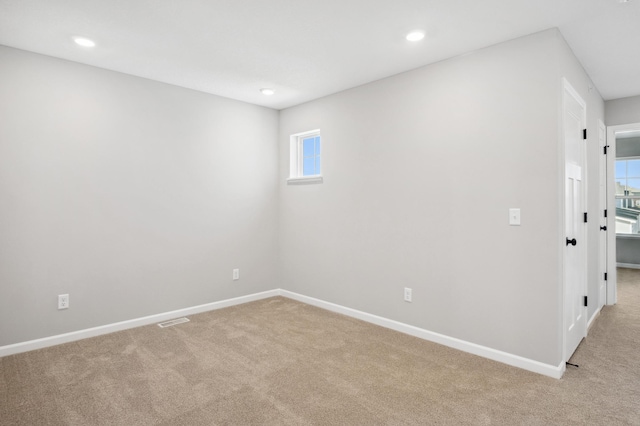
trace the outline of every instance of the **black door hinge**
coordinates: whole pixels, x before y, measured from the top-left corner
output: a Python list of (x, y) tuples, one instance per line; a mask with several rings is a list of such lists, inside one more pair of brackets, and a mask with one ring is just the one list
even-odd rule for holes
[(608, 279), (608, 275), (605, 271), (604, 276), (604, 280), (607, 281)]
[(607, 148), (609, 147), (609, 145), (605, 145), (607, 146), (604, 146), (604, 155), (607, 155), (607, 150), (608, 152)]
[(584, 223), (587, 223), (587, 212), (584, 212)]
[(584, 306), (587, 307), (588, 305), (588, 297), (586, 296), (584, 296)]
[(607, 218), (607, 209), (605, 209), (604, 212), (604, 217)]
[(586, 140), (587, 138), (587, 129), (583, 129), (583, 139)]

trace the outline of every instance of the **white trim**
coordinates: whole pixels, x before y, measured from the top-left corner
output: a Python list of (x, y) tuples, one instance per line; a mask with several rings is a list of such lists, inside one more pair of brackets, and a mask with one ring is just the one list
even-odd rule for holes
[(271, 290), (263, 292), (196, 306), (148, 316), (120, 322), (62, 334), (28, 341), (4, 346), (0, 346), (0, 357), (11, 355), (61, 344), (142, 326), (153, 324), (175, 318), (224, 308), (280, 295), (279, 290)]
[(616, 190), (615, 177), (616, 143), (615, 131), (611, 127), (607, 127), (607, 156), (606, 160), (607, 166), (607, 213), (607, 266), (606, 299), (606, 305), (614, 305), (617, 301), (617, 280), (616, 261), (617, 257), (616, 230), (616, 205), (615, 194)]
[(585, 123), (586, 121), (586, 113), (587, 105), (586, 103), (580, 95), (573, 87), (567, 79), (563, 77), (563, 89), (568, 92), (571, 96), (575, 98), (576, 102), (577, 102), (582, 106), (585, 111)]
[[(607, 226), (608, 219), (604, 214), (607, 209), (607, 157), (604, 153), (606, 149), (607, 130), (603, 121), (599, 118), (597, 121), (598, 133), (598, 159), (597, 163), (598, 167), (598, 199), (597, 226), (599, 227), (598, 236), (598, 276), (597, 285), (598, 285), (596, 309), (599, 312), (606, 303), (606, 292), (607, 282), (604, 278), (608, 268), (607, 257), (608, 250), (607, 248), (609, 232)], [(610, 231), (615, 233), (615, 230)], [(595, 318), (595, 312), (593, 318)]]
[(588, 321), (587, 325), (587, 329), (589, 332), (597, 316), (598, 318), (601, 312), (601, 308), (597, 309)]
[(558, 379), (562, 377), (566, 367), (564, 361), (557, 366), (547, 364), (462, 340), (389, 319), (289, 291), (281, 289), (276, 289), (254, 294), (149, 316), (44, 338), (29, 341), (0, 347), (0, 357), (6, 356), (98, 336), (141, 326), (153, 324), (175, 318), (224, 308), (255, 301), (277, 296), (281, 296), (323, 309), (344, 315), (442, 345), (536, 373)]
[(616, 266), (622, 268), (636, 269), (640, 269), (640, 264), (622, 263), (617, 263)]
[(311, 130), (297, 133), (291, 135), (291, 137), (299, 138), (304, 137), (306, 137), (312, 135), (320, 134), (320, 129), (313, 129), (315, 130)]
[(305, 177), (292, 177), (287, 179), (287, 183), (290, 184), (305, 184), (322, 183), (323, 181), (323, 177), (321, 176), (309, 176)]
[(558, 379), (562, 377), (566, 367), (564, 361), (557, 366), (547, 364), (462, 340), (437, 333), (389, 319), (324, 301), (285, 290), (279, 290), (282, 296), (304, 303), (354, 318), (416, 337), (499, 362)]

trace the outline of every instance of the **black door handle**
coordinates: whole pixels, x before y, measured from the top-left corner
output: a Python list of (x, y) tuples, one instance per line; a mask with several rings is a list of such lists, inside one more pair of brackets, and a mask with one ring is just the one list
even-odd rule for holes
[(567, 236), (566, 241), (566, 242), (567, 247), (570, 243), (573, 247), (574, 246), (578, 243), (577, 242), (575, 238), (570, 240)]
[(601, 225), (600, 230), (607, 231), (607, 226), (602, 226)]

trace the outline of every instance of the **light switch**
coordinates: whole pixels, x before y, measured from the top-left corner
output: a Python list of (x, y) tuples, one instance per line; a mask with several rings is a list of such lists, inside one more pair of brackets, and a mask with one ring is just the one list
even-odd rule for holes
[(521, 223), (521, 216), (520, 209), (518, 208), (510, 208), (509, 211), (509, 223), (510, 225), (519, 226)]

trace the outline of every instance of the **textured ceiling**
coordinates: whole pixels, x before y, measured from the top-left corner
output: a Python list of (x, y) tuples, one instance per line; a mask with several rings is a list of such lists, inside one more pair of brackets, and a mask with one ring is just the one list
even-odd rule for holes
[[(0, 44), (126, 73), (278, 109), (294, 105), (497, 43), (557, 26), (605, 99), (640, 95), (640, 55), (631, 55), (640, 44), (640, 0), (623, 3), (616, 0), (198, 0), (0, 0)], [(76, 34), (92, 38), (98, 44), (94, 49), (78, 48), (70, 38)], [(425, 29), (427, 38), (417, 43), (410, 43), (403, 38), (412, 29)], [(276, 95), (267, 97), (258, 92), (263, 86), (275, 89)]]

